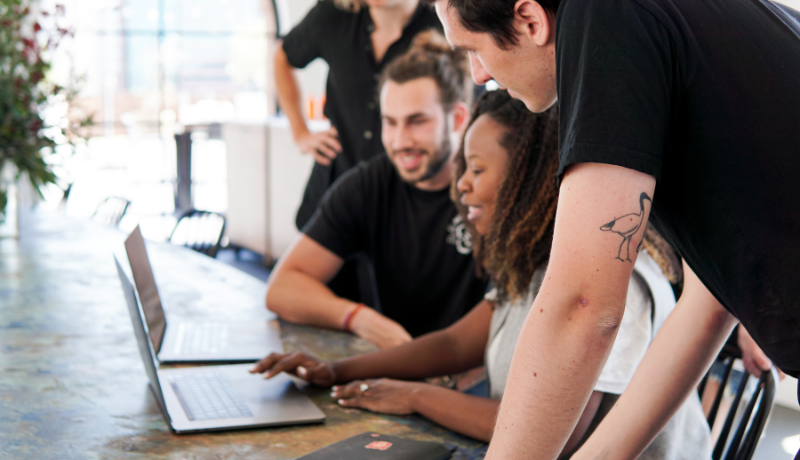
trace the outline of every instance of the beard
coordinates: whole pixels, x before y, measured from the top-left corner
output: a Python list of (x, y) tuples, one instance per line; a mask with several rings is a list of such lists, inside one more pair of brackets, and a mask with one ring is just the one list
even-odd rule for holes
[[(421, 152), (429, 156), (430, 162), (427, 164), (425, 172), (418, 178), (404, 181), (410, 184), (414, 184), (426, 181), (434, 177), (441, 172), (449, 159), (452, 151), (452, 144), (449, 133), (449, 122), (445, 120), (443, 140), (436, 149), (431, 153), (425, 150)], [(404, 150), (393, 151), (393, 157), (405, 151)]]

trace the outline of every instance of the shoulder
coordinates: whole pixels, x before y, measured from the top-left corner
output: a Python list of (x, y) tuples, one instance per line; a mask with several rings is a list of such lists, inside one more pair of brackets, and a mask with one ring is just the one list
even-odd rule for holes
[(661, 13), (666, 5), (660, 4), (658, 0), (566, 0), (561, 3), (556, 16), (557, 32), (563, 29), (579, 29), (583, 27), (586, 21), (608, 24), (606, 21), (612, 21), (617, 24), (635, 21), (637, 17), (648, 16), (661, 16)]
[(320, 0), (307, 12), (302, 22), (305, 26), (313, 26), (317, 28), (321, 31), (331, 31), (347, 25), (358, 19), (358, 13), (348, 12), (336, 6), (332, 0)]
[(381, 153), (358, 165), (358, 166), (352, 169), (367, 182), (371, 183), (376, 186), (389, 185), (392, 179), (398, 175), (393, 164), (386, 154)]
[(332, 0), (319, 0), (311, 9), (308, 14), (312, 14), (322, 16), (333, 19), (336, 18), (344, 18), (355, 17), (357, 14), (346, 11), (336, 6)]
[(385, 154), (380, 154), (350, 169), (337, 179), (331, 189), (351, 191), (358, 188), (360, 192), (365, 192), (371, 189), (373, 190), (384, 186), (388, 186), (395, 174), (394, 166)]

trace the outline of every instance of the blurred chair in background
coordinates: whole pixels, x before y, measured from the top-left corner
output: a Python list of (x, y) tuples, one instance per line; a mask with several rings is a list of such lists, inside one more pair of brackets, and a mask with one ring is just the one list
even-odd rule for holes
[[(125, 214), (130, 203), (130, 201), (124, 198), (115, 196), (110, 196), (100, 203), (91, 217), (92, 221), (103, 224), (118, 226), (121, 220)], [(71, 185), (64, 194), (64, 202), (66, 202)]]
[(190, 209), (181, 215), (169, 239), (173, 244), (181, 245), (215, 258), (217, 253), (220, 248), (226, 222), (225, 217), (218, 213), (193, 209)]
[(763, 372), (760, 378), (752, 378), (741, 364), (741, 353), (737, 347), (726, 345), (720, 353), (709, 371), (700, 383), (698, 389), (712, 434), (712, 440), (716, 439), (712, 457), (713, 460), (750, 460), (755, 452), (773, 406), (779, 376), (775, 367)]

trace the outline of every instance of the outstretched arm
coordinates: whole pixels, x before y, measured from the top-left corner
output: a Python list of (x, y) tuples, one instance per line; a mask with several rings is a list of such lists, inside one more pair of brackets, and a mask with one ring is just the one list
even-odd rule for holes
[[(527, 458), (556, 459), (576, 425), (611, 349), (623, 314), (628, 285), (649, 213), (655, 185), (654, 177), (633, 170), (605, 164), (584, 163), (572, 166), (565, 174), (561, 185), (552, 250), (546, 276), (523, 328), (515, 350), (507, 385), (487, 459), (518, 459)], [(621, 216), (625, 216), (625, 222), (609, 225)], [(638, 227), (638, 231), (629, 234), (622, 231)], [(619, 228), (620, 234), (610, 231), (610, 227)]]
[(599, 459), (635, 459), (641, 453), (666, 424), (689, 394), (696, 389), (696, 385), (722, 347), (736, 322), (735, 318), (725, 310), (688, 267), (684, 265), (685, 284), (683, 292), (676, 307), (658, 333), (628, 387), (604, 420), (581, 449), (572, 458), (576, 460)]
[(492, 312), (491, 304), (484, 299), (466, 315), (448, 328), (430, 333), (400, 346), (330, 362), (322, 362), (301, 353), (281, 354), (274, 353), (257, 363), (250, 372), (265, 373), (265, 378), (269, 378), (281, 372), (293, 373), (320, 386), (329, 386), (335, 383), (344, 383), (359, 379), (386, 377), (401, 379), (419, 379), (461, 372), (483, 365), (483, 354), (488, 338), (488, 333)]
[[(274, 312), (287, 321), (341, 330), (346, 317), (356, 307), (356, 303), (335, 295), (326, 285), (338, 272), (343, 264), (343, 259), (307, 236), (301, 235), (274, 269), (269, 281), (266, 300), (267, 308)], [(350, 326), (353, 332), (382, 348), (396, 345), (410, 341), (411, 337), (401, 325), (370, 308), (361, 308), (352, 319)]]

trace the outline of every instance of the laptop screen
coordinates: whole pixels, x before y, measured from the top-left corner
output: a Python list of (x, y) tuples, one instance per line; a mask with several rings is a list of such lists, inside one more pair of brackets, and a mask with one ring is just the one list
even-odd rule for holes
[(156, 354), (159, 353), (166, 327), (166, 321), (150, 263), (146, 252), (145, 243), (138, 225), (125, 242), (125, 247), (142, 307), (153, 348)]
[(156, 368), (157, 364), (155, 354), (149, 342), (132, 283), (120, 264), (116, 256), (114, 257), (120, 280), (129, 311), (138, 345), (145, 369), (150, 380), (152, 388), (155, 392), (161, 406), (166, 408), (164, 399), (159, 382)]

